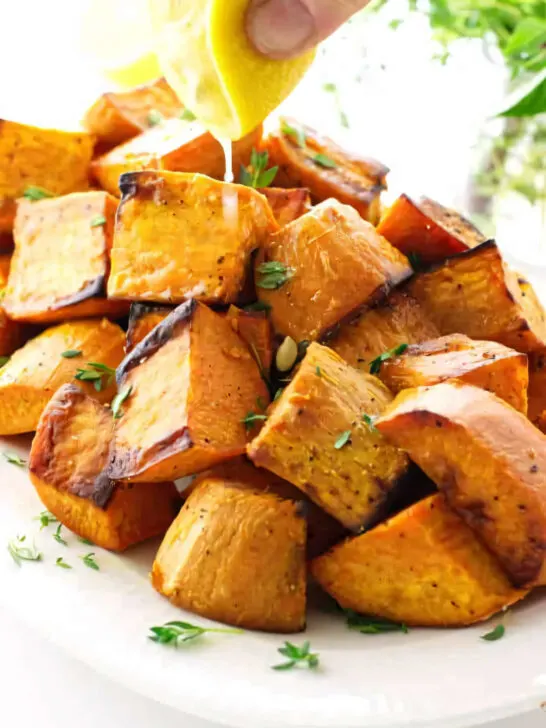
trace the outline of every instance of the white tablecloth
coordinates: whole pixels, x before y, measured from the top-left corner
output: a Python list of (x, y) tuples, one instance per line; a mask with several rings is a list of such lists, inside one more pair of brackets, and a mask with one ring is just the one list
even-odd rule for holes
[[(218, 726), (185, 716), (169, 708), (149, 700), (105, 679), (83, 664), (69, 657), (13, 615), (0, 608), (0, 726), (23, 728), (118, 728), (218, 728)], [(490, 728), (546, 728), (546, 712), (538, 710), (534, 713), (487, 725)]]

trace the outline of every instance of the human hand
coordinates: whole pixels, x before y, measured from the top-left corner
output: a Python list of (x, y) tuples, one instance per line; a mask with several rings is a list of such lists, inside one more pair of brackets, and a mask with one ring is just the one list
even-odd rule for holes
[(259, 52), (273, 59), (281, 59), (295, 56), (314, 46), (333, 32), (356, 12), (367, 5), (370, 0), (250, 0), (247, 16), (247, 30), (250, 40)]

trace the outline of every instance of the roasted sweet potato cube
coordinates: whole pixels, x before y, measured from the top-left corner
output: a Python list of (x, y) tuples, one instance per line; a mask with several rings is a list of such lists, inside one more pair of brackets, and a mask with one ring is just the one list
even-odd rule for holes
[(307, 558), (313, 558), (323, 553), (348, 534), (347, 530), (337, 521), (320, 508), (299, 489), (270, 471), (255, 467), (246, 457), (239, 457), (220, 464), (196, 477), (188, 488), (184, 490), (183, 494), (185, 498), (204, 481), (212, 477), (219, 478), (226, 484), (249, 489), (272, 493), (284, 499), (288, 499), (300, 504), (302, 507), (301, 511), (307, 521)]
[(269, 203), (275, 218), (281, 227), (288, 224), (296, 219), (300, 217), (311, 209), (311, 203), (309, 190), (302, 188), (291, 189), (273, 188), (269, 187), (258, 190), (265, 196)]
[(118, 369), (118, 389), (132, 392), (124, 405), (125, 415), (117, 421), (110, 475), (114, 480), (163, 481), (191, 474), (243, 453), (248, 440), (257, 429), (246, 415), (256, 413), (258, 397), (265, 407), (269, 400), (267, 388), (249, 351), (226, 318), (193, 301), (189, 301), (177, 308), (163, 321), (128, 355)]
[(411, 254), (417, 256), (417, 262), (429, 263), (436, 262), (485, 242), (486, 238), (471, 222), (455, 211), (445, 207), (429, 198), (423, 197), (418, 203), (406, 195), (402, 195), (396, 201), (384, 214), (378, 226), (378, 232), (407, 256)]
[(176, 605), (208, 618), (251, 629), (279, 632), (298, 632), (305, 628), (306, 586), (305, 549), (306, 537), (306, 522), (297, 503), (266, 492), (209, 475), (193, 491), (168, 531), (158, 552), (152, 570), (152, 583), (155, 589)]
[(499, 560), (515, 586), (546, 584), (546, 437), (522, 414), (491, 393), (468, 384), (451, 381), (432, 386), (403, 390), (376, 422), (376, 427), (394, 444), (406, 451), (445, 494), (449, 505), (461, 516)]
[(132, 303), (130, 310), (125, 349), (126, 353), (130, 353), (135, 347), (139, 343), (160, 323), (173, 311), (172, 307), (149, 304), (137, 303)]
[(439, 331), (417, 301), (406, 293), (395, 289), (383, 302), (370, 309), (365, 309), (361, 315), (342, 324), (329, 341), (329, 346), (351, 365), (357, 368), (368, 372), (372, 361), (385, 352), (404, 344), (418, 343), (439, 337)]
[(112, 242), (114, 220), (117, 204), (114, 198), (102, 191), (90, 191), (34, 202), (20, 201), (14, 228), (15, 248), (3, 305), (8, 315), (15, 320), (42, 323), (49, 323), (70, 318), (86, 318), (99, 315), (122, 316), (128, 312), (128, 306), (124, 302), (107, 300), (104, 295), (109, 269), (109, 253)]
[(434, 384), (451, 379), (456, 379), (492, 392), (516, 409), (527, 414), (527, 391), (529, 379), (527, 360), (527, 356), (496, 342), (476, 341), (458, 333), (425, 342), (409, 346), (401, 355), (390, 358), (382, 364), (379, 376), (392, 392), (397, 393), (404, 389)]
[(528, 400), (528, 417), (541, 431), (546, 431), (545, 425), (546, 423), (546, 349), (534, 352), (529, 355), (529, 377)]
[[(120, 327), (106, 320), (92, 320), (68, 322), (48, 329), (16, 351), (6, 365), (0, 369), (0, 435), (11, 435), (34, 431), (43, 410), (55, 392), (61, 385), (73, 381), (76, 376), (83, 376), (81, 383), (84, 390), (102, 402), (109, 402), (115, 394), (113, 371), (123, 359), (124, 333)], [(99, 368), (89, 366), (89, 362), (99, 364)], [(78, 374), (79, 370), (88, 372), (82, 375)]]
[(305, 187), (309, 189), (314, 202), (320, 202), (332, 197), (355, 208), (364, 219), (374, 224), (378, 222), (380, 215), (380, 192), (386, 188), (386, 177), (390, 169), (375, 160), (354, 155), (341, 148), (331, 140), (318, 134), (315, 130), (292, 119), (282, 118), (280, 124), (280, 128), (269, 135), (262, 145), (269, 152), (269, 163), (280, 167), (275, 179), (275, 185), (282, 187)]
[(259, 299), (271, 307), (271, 320), (276, 331), (290, 336), (296, 340), (314, 340), (326, 334), (344, 319), (353, 315), (361, 308), (385, 296), (390, 289), (411, 275), (412, 271), (407, 259), (376, 232), (373, 226), (362, 219), (355, 210), (334, 200), (328, 200), (263, 241), (262, 250), (256, 261), (256, 283)]
[(417, 274), (408, 285), (408, 292), (418, 300), (442, 334), (462, 333), (472, 338), (497, 341), (518, 351), (527, 352), (534, 351), (546, 346), (546, 315), (531, 286), (524, 280), (520, 286), (517, 275), (506, 266), (494, 241), (488, 241), (470, 250), (453, 257), (428, 272)]
[(311, 563), (311, 573), (323, 588), (344, 608), (409, 625), (454, 627), (467, 625), (482, 621), (523, 598), (527, 592), (512, 586), (495, 559), (466, 524), (450, 509), (442, 495), (437, 494), (423, 500), (366, 533), (345, 541)]
[[(123, 195), (118, 211), (116, 228), (111, 256), (112, 267), (107, 290), (111, 297), (172, 303), (181, 302), (189, 297), (216, 303), (234, 303), (243, 285), (252, 254), (269, 232), (278, 228), (265, 197), (249, 187), (223, 183), (198, 174), (145, 171), (123, 175), (120, 185)], [(206, 230), (206, 245), (203, 237)]]
[(271, 366), (273, 354), (273, 333), (270, 322), (265, 312), (248, 312), (234, 306), (230, 306), (227, 313), (227, 317), (233, 328), (239, 335), (247, 345), (257, 363), (262, 375), (266, 377)]
[[(192, 173), (199, 173), (223, 180), (225, 173), (225, 157), (220, 143), (197, 123), (191, 123), (178, 119), (170, 119), (162, 122), (131, 140), (113, 149), (104, 155), (94, 160), (91, 166), (92, 175), (102, 188), (119, 197), (118, 183), (121, 174), (147, 169)], [(259, 144), (262, 131), (260, 127), (233, 144), (233, 172), (237, 177), (241, 165), (247, 166), (253, 148)]]
[(45, 507), (66, 527), (80, 536), (103, 548), (120, 551), (151, 537), (164, 534), (178, 512), (180, 499), (173, 483), (161, 483), (115, 484), (104, 474), (109, 458), (113, 427), (112, 413), (76, 386), (67, 383), (58, 390), (43, 412), (32, 445), (29, 462), (30, 477)]
[(321, 507), (348, 528), (357, 531), (367, 526), (377, 517), (391, 492), (407, 469), (408, 461), (403, 453), (390, 446), (373, 426), (372, 418), (381, 413), (393, 397), (377, 378), (354, 370), (331, 350), (314, 342), (309, 347), (299, 369), (271, 410), (263, 429), (248, 446), (247, 453), (256, 465), (270, 470), (299, 488)]
[(177, 96), (164, 78), (160, 78), (151, 83), (122, 92), (109, 92), (102, 94), (84, 115), (83, 122), (86, 129), (96, 137), (99, 149), (105, 150), (125, 142), (151, 127), (164, 118), (177, 117), (182, 113), (183, 108)]

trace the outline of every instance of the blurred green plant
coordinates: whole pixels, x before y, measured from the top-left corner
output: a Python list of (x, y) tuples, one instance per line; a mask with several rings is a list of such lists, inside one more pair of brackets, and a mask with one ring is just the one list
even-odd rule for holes
[[(487, 160), (476, 176), (476, 214), (486, 214), (487, 201), (494, 194), (511, 190), (521, 193), (532, 203), (546, 204), (546, 0), (407, 0), (409, 10), (426, 13), (436, 38), (442, 45), (443, 51), (438, 58), (446, 63), (453, 42), (459, 39), (480, 39), (487, 49), (497, 48), (507, 70), (508, 78), (507, 86), (508, 98), (504, 108), (498, 110), (498, 116), (505, 118), (503, 132), (490, 139), (491, 146)], [(372, 7), (377, 10), (386, 4), (387, 0), (377, 0)], [(390, 27), (397, 28), (403, 20), (393, 20)]]

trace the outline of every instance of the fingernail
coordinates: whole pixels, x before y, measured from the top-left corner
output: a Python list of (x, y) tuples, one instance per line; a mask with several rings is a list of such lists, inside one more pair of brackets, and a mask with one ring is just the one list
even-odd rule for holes
[(313, 40), (316, 36), (316, 25), (314, 17), (304, 3), (299, 0), (263, 0), (251, 6), (247, 19), (247, 28), (250, 39), (258, 51), (272, 58), (283, 58), (296, 55), (311, 45)]

